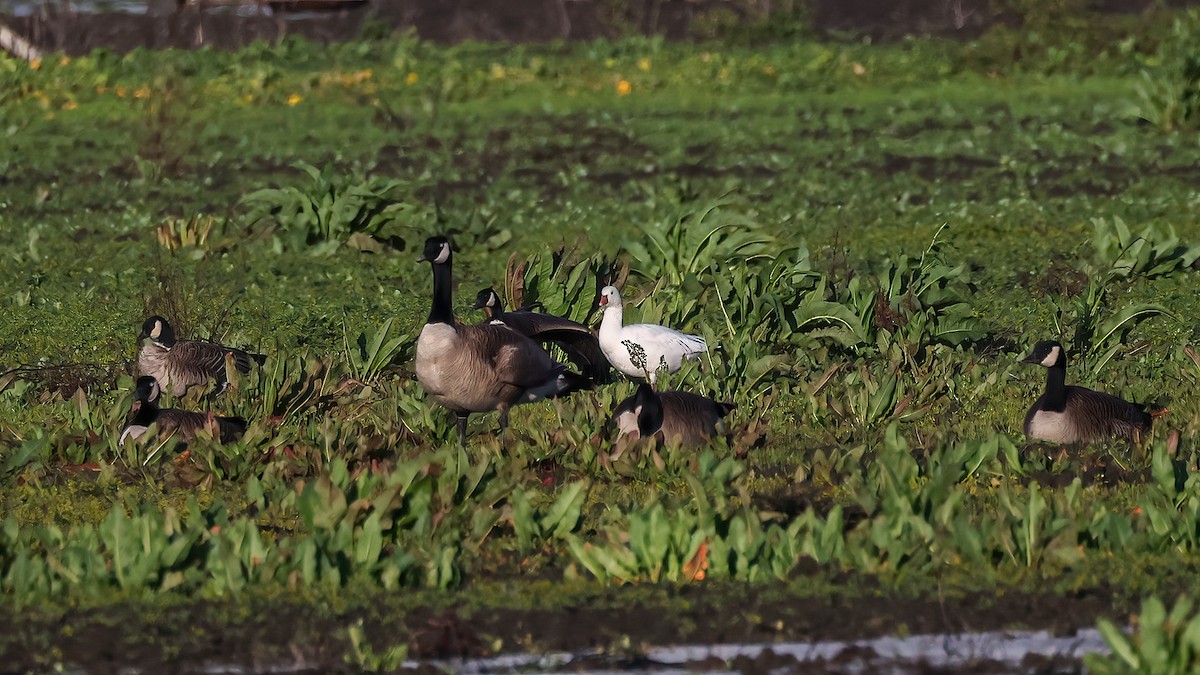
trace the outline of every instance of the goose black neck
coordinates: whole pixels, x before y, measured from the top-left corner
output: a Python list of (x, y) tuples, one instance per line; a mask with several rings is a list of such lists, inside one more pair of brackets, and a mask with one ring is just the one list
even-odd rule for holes
[(1066, 397), (1065, 374), (1065, 364), (1057, 364), (1047, 369), (1046, 387), (1043, 399), (1043, 409), (1053, 411), (1061, 411), (1065, 409)]
[(664, 421), (664, 412), (661, 400), (653, 391), (651, 387), (643, 383), (639, 387), (637, 395), (641, 409), (637, 420), (639, 432), (642, 437), (647, 437), (656, 433), (661, 429)]
[(444, 323), (454, 326), (454, 320), (452, 302), (452, 276), (450, 259), (443, 263), (435, 263), (431, 264), (433, 276), (433, 297), (431, 310), (427, 322), (431, 324), (438, 323)]
[(140, 405), (131, 422), (140, 426), (148, 426), (156, 420), (159, 410), (159, 408), (156, 403), (144, 399), (140, 401)]

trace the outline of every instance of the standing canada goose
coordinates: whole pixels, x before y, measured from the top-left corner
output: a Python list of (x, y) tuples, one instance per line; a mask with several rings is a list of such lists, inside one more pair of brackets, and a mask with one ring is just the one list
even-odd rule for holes
[(226, 357), (230, 356), (236, 369), (244, 374), (249, 372), (252, 360), (262, 365), (266, 357), (260, 354), (256, 354), (210, 342), (176, 339), (174, 332), (167, 320), (159, 316), (150, 316), (144, 323), (137, 341), (150, 340), (140, 351), (138, 365), (140, 374), (152, 376), (164, 387), (169, 387), (174, 396), (181, 396), (192, 386), (205, 384), (213, 378), (219, 386), (216, 394), (223, 393), (229, 385), (226, 369)]
[(160, 437), (174, 437), (181, 441), (191, 441), (201, 429), (208, 428), (221, 443), (235, 442), (245, 431), (247, 425), (244, 419), (236, 417), (221, 417), (208, 413), (193, 412), (175, 409), (160, 409), (157, 404), (161, 391), (158, 383), (152, 376), (143, 376), (138, 379), (129, 417), (119, 439), (119, 446), (128, 438), (139, 439), (151, 425), (156, 425), (156, 434)]
[(599, 304), (603, 309), (603, 317), (599, 331), (599, 345), (613, 367), (631, 377), (644, 379), (648, 377), (651, 384), (655, 384), (657, 371), (664, 367), (671, 373), (678, 371), (684, 359), (695, 360), (708, 349), (703, 337), (686, 334), (664, 326), (652, 324), (623, 325), (623, 307), (620, 293), (614, 286), (607, 286), (602, 289)]
[(610, 381), (610, 366), (593, 332), (584, 325), (556, 315), (532, 311), (532, 306), (506, 312), (498, 293), (490, 286), (477, 294), (474, 309), (482, 309), (488, 322), (499, 321), (517, 332), (538, 342), (555, 344), (566, 354), (569, 360), (579, 368), (584, 376), (599, 384)]
[(467, 420), (470, 413), (500, 411), (500, 433), (507, 427), (510, 406), (565, 395), (576, 390), (592, 387), (588, 380), (554, 361), (537, 343), (503, 324), (463, 325), (455, 320), (452, 307), (452, 251), (449, 241), (442, 235), (426, 240), (424, 255), (417, 260), (431, 262), (433, 278), (433, 294), (431, 311), (418, 339), (415, 363), (417, 378), (436, 402), (455, 413), (460, 444), (465, 445)]
[(1024, 423), (1024, 432), (1028, 438), (1061, 443), (1089, 442), (1114, 437), (1124, 438), (1136, 443), (1151, 427), (1153, 416), (1145, 411), (1144, 406), (1128, 402), (1116, 396), (1082, 387), (1065, 385), (1067, 356), (1064, 348), (1057, 341), (1039, 341), (1021, 362), (1040, 365), (1047, 368), (1046, 388), (1027, 413)]
[(718, 402), (708, 397), (686, 392), (672, 391), (657, 393), (647, 382), (642, 382), (635, 393), (625, 399), (614, 409), (611, 424), (616, 426), (619, 438), (626, 437), (630, 441), (653, 436), (661, 443), (673, 445), (694, 447), (703, 445), (710, 441), (715, 433), (726, 435), (727, 431), (723, 418), (735, 408), (734, 404)]

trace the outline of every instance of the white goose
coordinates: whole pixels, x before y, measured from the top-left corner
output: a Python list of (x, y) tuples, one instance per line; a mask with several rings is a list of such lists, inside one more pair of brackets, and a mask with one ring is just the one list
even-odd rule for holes
[(645, 379), (655, 384), (657, 371), (663, 367), (672, 373), (680, 369), (684, 359), (695, 360), (708, 349), (705, 340), (698, 336), (688, 335), (664, 326), (652, 324), (623, 325), (623, 307), (620, 293), (614, 286), (606, 286), (601, 291), (599, 305), (604, 309), (598, 337), (601, 350), (614, 368), (631, 377)]

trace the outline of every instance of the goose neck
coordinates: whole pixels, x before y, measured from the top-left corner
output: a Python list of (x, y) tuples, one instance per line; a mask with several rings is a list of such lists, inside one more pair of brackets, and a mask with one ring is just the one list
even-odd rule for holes
[(433, 278), (433, 293), (431, 310), (427, 322), (428, 324), (441, 323), (454, 324), (452, 297), (451, 265), (448, 260), (445, 264), (435, 263), (431, 265)]
[(614, 306), (605, 306), (603, 311), (603, 315), (600, 327), (601, 331), (619, 331), (623, 326), (623, 309), (620, 305)]
[(1045, 409), (1059, 411), (1065, 409), (1066, 390), (1065, 381), (1065, 366), (1060, 365), (1056, 365), (1047, 369), (1047, 375), (1045, 392), (1043, 401)]

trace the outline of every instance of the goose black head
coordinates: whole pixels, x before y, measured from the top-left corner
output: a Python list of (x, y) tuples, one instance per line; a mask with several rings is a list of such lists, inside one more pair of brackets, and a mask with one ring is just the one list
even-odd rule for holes
[(501, 307), (501, 302), (497, 292), (490, 287), (480, 291), (477, 295), (473, 309), (478, 309), (489, 308), (493, 310), (499, 310)]
[(1067, 364), (1066, 351), (1059, 342), (1051, 340), (1043, 340), (1035, 344), (1031, 352), (1023, 359), (1022, 363), (1036, 364), (1048, 368), (1060, 367), (1065, 368)]
[(146, 338), (150, 338), (156, 343), (169, 347), (173, 345), (176, 341), (173, 330), (165, 318), (155, 315), (146, 319), (144, 323), (138, 338), (139, 343)]
[(660, 430), (664, 421), (664, 412), (661, 400), (648, 383), (641, 382), (635, 395), (634, 409), (638, 412), (637, 423), (640, 436), (644, 438), (651, 436)]
[(162, 392), (156, 379), (151, 376), (143, 376), (138, 378), (135, 390), (135, 401), (147, 403), (152, 403), (156, 402)]
[(430, 262), (435, 265), (446, 264), (451, 260), (452, 248), (448, 239), (443, 236), (439, 235), (431, 237), (426, 240), (423, 255), (418, 258), (418, 262)]

